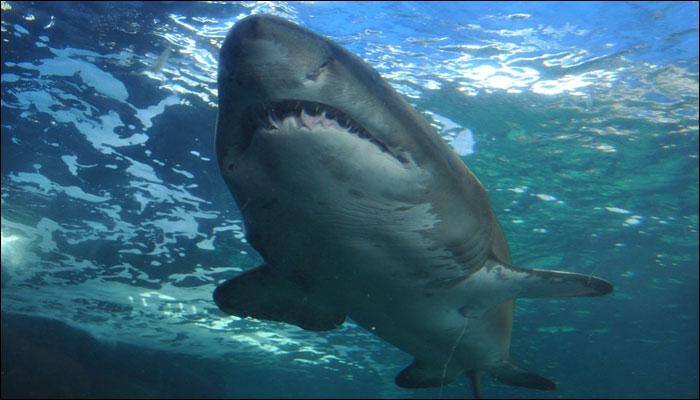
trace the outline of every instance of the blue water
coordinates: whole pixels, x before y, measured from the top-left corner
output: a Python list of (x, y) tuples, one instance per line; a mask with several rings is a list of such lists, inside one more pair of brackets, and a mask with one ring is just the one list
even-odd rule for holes
[(251, 13), (274, 13), (330, 37), (369, 62), (430, 121), (446, 140), (470, 145), (459, 154), (488, 190), (517, 265), (591, 273), (614, 282), (615, 294), (604, 298), (517, 301), (511, 355), (524, 366), (558, 382), (557, 392), (537, 392), (484, 380), (484, 396), (504, 398), (639, 397), (698, 398), (698, 2), (595, 3), (325, 3), (42, 3), (2, 2), (2, 397), (27, 395), (329, 397), (464, 397), (471, 392), (465, 379), (439, 390), (400, 390), (392, 380), (413, 359), (350, 322), (334, 332), (313, 333), (285, 324), (223, 316), (210, 298), (216, 283), (260, 264), (260, 258), (245, 240), (241, 217), (217, 170), (213, 143), (217, 99), (216, 76), (218, 50), (229, 27)]

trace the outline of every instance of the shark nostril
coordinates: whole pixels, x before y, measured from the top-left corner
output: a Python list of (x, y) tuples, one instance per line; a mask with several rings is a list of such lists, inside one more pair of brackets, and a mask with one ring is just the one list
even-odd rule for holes
[(318, 69), (314, 71), (307, 74), (306, 76), (307, 80), (316, 81), (323, 71), (321, 70), (323, 69)]
[(307, 76), (306, 76), (308, 80), (316, 81), (319, 77), (325, 70), (327, 66), (332, 62), (331, 58), (327, 58), (317, 69), (307, 74)]

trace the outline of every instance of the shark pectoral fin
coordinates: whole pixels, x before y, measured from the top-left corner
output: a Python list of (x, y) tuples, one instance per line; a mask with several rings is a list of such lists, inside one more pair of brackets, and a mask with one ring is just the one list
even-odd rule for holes
[(525, 278), (521, 280), (521, 289), (516, 297), (532, 298), (551, 297), (589, 297), (605, 295), (613, 291), (613, 285), (609, 282), (603, 279), (590, 275), (568, 272), (550, 270), (528, 269), (523, 269), (511, 266), (510, 268), (516, 269), (527, 274)]
[[(449, 370), (444, 372), (444, 365), (424, 362), (414, 359), (414, 362), (397, 375), (395, 379), (396, 386), (412, 389), (417, 388), (428, 388), (439, 387), (448, 383), (454, 380), (459, 371)], [(446, 374), (443, 380), (443, 373)]]
[(509, 361), (506, 361), (491, 369), (489, 371), (496, 379), (503, 383), (508, 385), (522, 387), (539, 390), (556, 390), (556, 384), (550, 380), (537, 374), (526, 371)]
[(559, 297), (598, 296), (607, 294), (613, 291), (613, 285), (605, 280), (593, 276), (575, 273), (548, 270), (526, 269), (500, 262), (493, 258), (489, 258), (483, 268), (477, 271), (463, 283), (466, 290), (465, 303), (459, 310), (462, 315), (469, 318), (480, 318), (484, 312), (494, 306), (516, 298)]
[(312, 291), (306, 290), (298, 284), (275, 274), (266, 264), (223, 282), (215, 290), (213, 296), (215, 302), (222, 311), (240, 317), (253, 317), (258, 319), (269, 320), (293, 324), (307, 330), (320, 331), (333, 329), (339, 327), (345, 321), (345, 314), (330, 306), (328, 301)]

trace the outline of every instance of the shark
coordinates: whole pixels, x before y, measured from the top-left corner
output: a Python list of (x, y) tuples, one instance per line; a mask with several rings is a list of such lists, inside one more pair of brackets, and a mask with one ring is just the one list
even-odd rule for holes
[(220, 49), (218, 71), (218, 111), (215, 144), (219, 169), (242, 215), (248, 242), (260, 255), (264, 263), (218, 284), (212, 296), (219, 309), (231, 315), (288, 323), (311, 331), (327, 331), (341, 326), (347, 318), (396, 347), (414, 356), (414, 361), (396, 376), (395, 383), (402, 388), (441, 388), (463, 376), (470, 378), (475, 396), (481, 396), (481, 379), (484, 373), (507, 385), (550, 391), (557, 387), (552, 380), (521, 368), (509, 357), (515, 298), (600, 296), (613, 292), (613, 285), (602, 278), (570, 272), (522, 268), (513, 264), (504, 233), (492, 209), (487, 191), (463, 161), (432, 127), (378, 72), (357, 56), (327, 38), (280, 17), (254, 14), (239, 21), (229, 31)]

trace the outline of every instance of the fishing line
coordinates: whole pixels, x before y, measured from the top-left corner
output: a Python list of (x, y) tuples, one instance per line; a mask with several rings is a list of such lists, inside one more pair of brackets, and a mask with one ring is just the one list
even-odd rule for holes
[(454, 343), (450, 353), (445, 363), (443, 368), (440, 386), (439, 398), (441, 399), (443, 394), (443, 389), (446, 376), (447, 367), (453, 356), (455, 352), (459, 342), (465, 334), (468, 323), (468, 318), (465, 317), (463, 326), (461, 331), (459, 335)]

